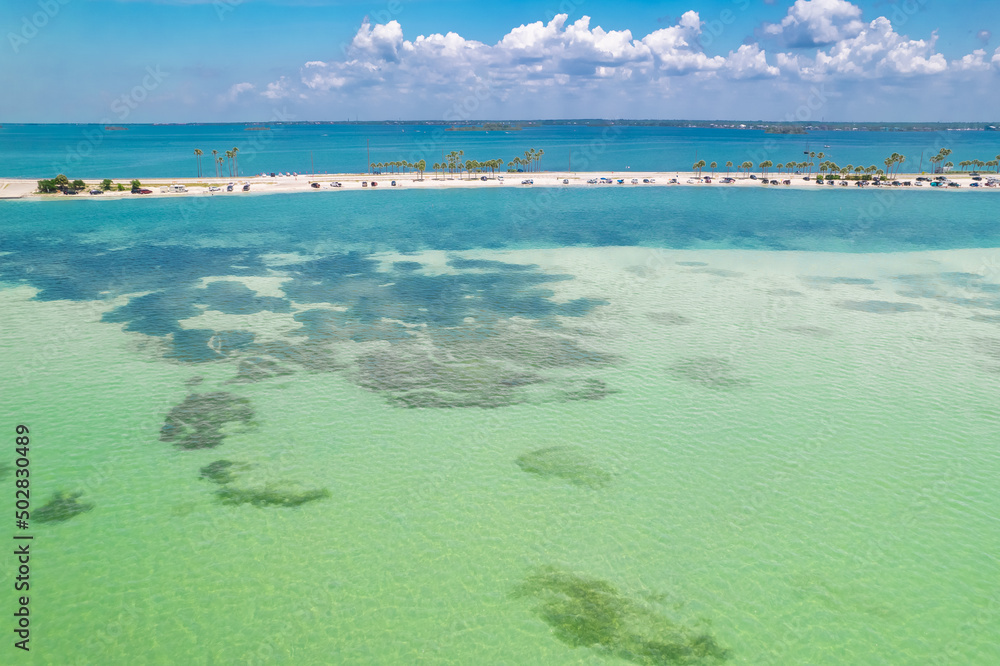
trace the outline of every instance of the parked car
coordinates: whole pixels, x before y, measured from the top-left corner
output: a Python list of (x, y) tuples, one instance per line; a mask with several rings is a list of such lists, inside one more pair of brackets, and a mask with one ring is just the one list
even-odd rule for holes
[(101, 195), (103, 192), (99, 189), (91, 189), (89, 192), (90, 195)]
[(231, 183), (227, 185), (227, 190), (228, 192), (232, 192), (234, 187), (235, 186)]
[(375, 181), (371, 181), (371, 187), (377, 187), (378, 183)]
[(486, 181), (488, 180), (486, 176), (482, 176), (481, 175), (480, 180), (485, 182)]
[(242, 189), (244, 192), (249, 191), (251, 186), (250, 185), (249, 183), (245, 183), (242, 188)]
[(368, 182), (366, 181), (362, 181), (361, 185), (362, 187), (366, 187), (368, 186)]
[(755, 174), (751, 174), (749, 179), (756, 180), (757, 178)]
[(210, 192), (214, 192), (221, 191), (221, 188), (217, 186), (210, 186), (209, 189)]
[(588, 184), (597, 184), (598, 182), (598, 180), (592, 178), (587, 181)]
[(329, 185), (334, 188), (338, 188), (342, 187), (342, 184), (339, 182), (337, 181), (329, 183), (331, 184)]
[(311, 185), (310, 186), (314, 188), (320, 188), (321, 186), (321, 184), (317, 182), (313, 182), (309, 184)]

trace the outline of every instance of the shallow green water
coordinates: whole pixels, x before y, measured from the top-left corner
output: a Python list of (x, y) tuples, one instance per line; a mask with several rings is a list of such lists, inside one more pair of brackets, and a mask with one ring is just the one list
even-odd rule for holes
[[(801, 664), (988, 664), (1000, 661), (994, 630), (1000, 610), (1000, 500), (995, 481), (1000, 473), (1000, 346), (998, 250), (986, 248), (879, 254), (645, 247), (450, 248), (431, 234), (424, 249), (345, 254), (302, 232), (311, 252), (286, 240), (218, 247), (215, 226), (196, 234), (165, 222), (111, 242), (116, 226), (72, 217), (46, 229), (8, 231), (0, 305), (3, 312), (4, 423), (31, 426), (33, 507), (60, 491), (94, 506), (61, 522), (32, 523), (32, 653), (20, 661), (43, 664), (225, 663), (532, 664), (666, 663)], [(209, 479), (201, 470), (221, 459), (229, 475)], [(2, 586), (11, 589), (9, 555)]]

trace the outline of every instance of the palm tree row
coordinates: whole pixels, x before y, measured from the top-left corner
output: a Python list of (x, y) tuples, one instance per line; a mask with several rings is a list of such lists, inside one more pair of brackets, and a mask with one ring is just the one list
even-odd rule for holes
[[(225, 158), (229, 159), (228, 169), (230, 177), (235, 177), (239, 175), (238, 164), (238, 156), (239, 148), (235, 147), (231, 150), (225, 151)], [(216, 177), (222, 177), (225, 171), (225, 162), (224, 158), (219, 156), (217, 150), (212, 150), (213, 162), (216, 168)], [(195, 149), (194, 153), (197, 163), (198, 177), (202, 178), (202, 171), (201, 156), (205, 153), (200, 149)]]
[(479, 161), (470, 159), (463, 162), (458, 159), (439, 163), (434, 163), (433, 168), (435, 172), (441, 171), (442, 178), (446, 170), (453, 175), (457, 170), (460, 178), (463, 170), (471, 177), (475, 174), (481, 173), (488, 170), (492, 175), (507, 162), (501, 159), (496, 159), (484, 161)]
[(1000, 174), (1000, 156), (999, 154), (995, 160), (984, 161), (976, 159), (962, 161), (958, 163), (962, 171), (970, 171), (969, 167), (974, 167), (978, 170), (980, 170), (984, 167), (990, 167), (995, 169)]

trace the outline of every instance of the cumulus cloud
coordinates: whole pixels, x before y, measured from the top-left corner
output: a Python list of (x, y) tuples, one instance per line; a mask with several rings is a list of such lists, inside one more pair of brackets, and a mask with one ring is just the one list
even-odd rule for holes
[(220, 96), (220, 101), (231, 103), (236, 101), (241, 94), (254, 90), (255, 86), (251, 83), (247, 82), (233, 84), (227, 91), (227, 92)]
[(778, 37), (789, 47), (805, 47), (826, 46), (858, 35), (864, 28), (864, 24), (861, 20), (862, 10), (857, 6), (846, 0), (796, 0), (783, 20), (776, 24), (765, 24), (764, 31), (766, 35)]
[[(402, 27), (396, 20), (383, 24), (363, 23), (345, 51), (343, 60), (307, 62), (301, 70), (301, 86), (312, 91), (333, 91), (347, 88), (384, 85), (399, 91), (428, 95), (443, 91), (489, 88), (489, 94), (501, 98), (511, 90), (536, 89), (546, 86), (591, 86), (603, 81), (655, 83), (676, 76), (707, 74), (736, 79), (778, 76), (779, 70), (767, 63), (766, 54), (757, 44), (744, 46), (726, 55), (707, 56), (698, 44), (703, 24), (697, 12), (688, 10), (675, 24), (637, 39), (629, 30), (608, 30), (592, 25), (590, 17), (584, 16), (572, 23), (564, 13), (547, 22), (540, 21), (515, 27), (493, 45), (462, 37), (456, 33), (421, 35), (412, 40), (405, 39)], [(290, 92), (289, 81), (270, 83), (265, 97)]]
[(959, 70), (968, 71), (984, 71), (990, 69), (991, 64), (985, 60), (986, 52), (984, 49), (976, 49), (975, 51), (954, 62), (954, 67)]
[[(457, 120), (488, 109), (509, 113), (528, 102), (573, 113), (593, 105), (657, 108), (666, 100), (688, 99), (693, 89), (724, 95), (738, 85), (753, 91), (754, 81), (774, 81), (767, 90), (794, 95), (795, 85), (843, 81), (845, 85), (871, 80), (937, 76), (948, 71), (988, 77), (991, 69), (1000, 70), (1000, 48), (992, 55), (983, 48), (951, 61), (936, 51), (937, 33), (920, 40), (898, 33), (889, 19), (882, 16), (866, 24), (859, 20), (860, 9), (845, 0), (797, 0), (781, 23), (770, 27), (771, 34), (797, 44), (823, 44), (815, 48), (768, 52), (752, 39), (732, 51), (710, 55), (702, 47), (704, 23), (696, 11), (688, 11), (670, 25), (641, 36), (629, 30), (606, 30), (585, 16), (571, 22), (567, 14), (514, 27), (492, 44), (466, 38), (454, 32), (421, 35), (408, 40), (398, 20), (381, 24), (364, 21), (338, 58), (305, 62), (297, 76), (287, 75), (256, 89), (261, 97), (273, 101), (288, 98), (321, 103), (358, 104), (385, 110), (401, 103), (412, 109), (443, 111), (445, 119)], [(249, 90), (238, 83), (232, 90), (233, 98)]]
[(826, 51), (818, 50), (813, 60), (802, 56), (779, 58), (779, 66), (784, 70), (795, 66), (803, 78), (818, 80), (832, 76), (854, 78), (876, 78), (888, 76), (930, 75), (943, 72), (949, 67), (944, 55), (935, 52), (936, 32), (929, 40), (912, 40), (894, 31), (891, 22), (884, 17), (878, 17), (853, 38), (841, 40)]
[(292, 92), (290, 88), (290, 82), (283, 76), (277, 81), (268, 83), (265, 90), (261, 94), (265, 97), (271, 100), (276, 100), (291, 96)]

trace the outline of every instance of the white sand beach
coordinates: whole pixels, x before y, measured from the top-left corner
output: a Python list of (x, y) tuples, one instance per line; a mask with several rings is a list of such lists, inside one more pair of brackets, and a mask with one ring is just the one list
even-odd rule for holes
[[(809, 189), (858, 188), (858, 181), (828, 181), (818, 184), (815, 173), (807, 179), (803, 174), (768, 174), (766, 179), (758, 173), (751, 176), (731, 174), (732, 182), (724, 182), (725, 172), (699, 174), (691, 172), (586, 172), (546, 171), (530, 173), (512, 173), (482, 176), (426, 174), (422, 178), (416, 173), (385, 175), (360, 174), (356, 173), (228, 178), (165, 178), (142, 180), (142, 187), (151, 191), (147, 196), (244, 196), (251, 194), (306, 192), (333, 192), (349, 190), (380, 190), (497, 187), (647, 187), (680, 186), (707, 187), (755, 187)], [(934, 179), (932, 175), (901, 174), (879, 186), (897, 191), (918, 190), (985, 192), (1000, 192), (1000, 187), (987, 184), (997, 176), (986, 174), (977, 183), (970, 174), (947, 174), (947, 179), (959, 187), (931, 187), (929, 182), (917, 182), (917, 178)], [(24, 198), (61, 199), (69, 195), (37, 193), (37, 180), (9, 179), (0, 181), (0, 199)], [(88, 187), (74, 197), (91, 199), (115, 199), (138, 196), (128, 192), (109, 191), (98, 195), (88, 195), (89, 190), (100, 187), (100, 180), (85, 180)], [(187, 191), (176, 192), (167, 190), (173, 185), (182, 185)], [(892, 181), (911, 184), (893, 186)], [(867, 182), (864, 187), (876, 187)], [(250, 189), (242, 190), (247, 183)]]

